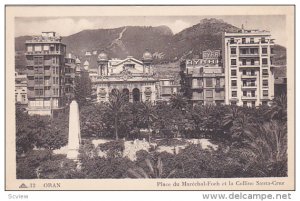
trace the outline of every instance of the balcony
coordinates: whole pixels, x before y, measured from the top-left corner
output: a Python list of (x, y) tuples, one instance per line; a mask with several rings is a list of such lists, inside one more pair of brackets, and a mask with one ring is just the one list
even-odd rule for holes
[(238, 63), (240, 64), (239, 67), (242, 68), (246, 67), (247, 68), (252, 67), (250, 68), (256, 67), (260, 67), (260, 66), (259, 62), (251, 63), (252, 62), (247, 62), (243, 64), (242, 62)]
[(215, 84), (215, 90), (218, 91), (224, 90), (225, 86), (226, 85), (221, 85), (217, 84), (216, 86)]
[(250, 100), (257, 99), (257, 98), (256, 94), (255, 96), (247, 95), (248, 96), (243, 96), (241, 97), (243, 101), (244, 100)]
[(51, 70), (45, 70), (44, 72), (44, 76), (51, 76)]
[(250, 89), (251, 88), (256, 89), (257, 87), (257, 85), (255, 84), (248, 84), (244, 85), (241, 85), (241, 88), (244, 89)]
[(259, 57), (259, 54), (258, 53), (250, 54), (252, 53), (247, 53), (243, 54), (241, 53), (240, 52), (239, 57)]
[(52, 60), (44, 60), (44, 65), (47, 66), (51, 66), (53, 64)]
[(44, 85), (45, 86), (52, 86), (52, 81), (50, 80), (45, 80)]
[(26, 65), (29, 66), (33, 66), (34, 65), (34, 61), (32, 60), (26, 60)]
[(28, 76), (34, 76), (35, 73), (34, 70), (26, 70), (27, 77)]
[(203, 85), (192, 85), (192, 87), (190, 88), (195, 89), (203, 89)]
[(34, 87), (35, 85), (35, 81), (33, 80), (28, 80), (27, 82), (27, 86), (30, 87)]
[(244, 75), (245, 74), (241, 75), (241, 78), (243, 79), (252, 78), (250, 79), (255, 79), (257, 76), (257, 74), (248, 74)]
[(26, 52), (25, 55), (63, 55), (63, 52), (61, 51), (34, 51), (30, 52)]

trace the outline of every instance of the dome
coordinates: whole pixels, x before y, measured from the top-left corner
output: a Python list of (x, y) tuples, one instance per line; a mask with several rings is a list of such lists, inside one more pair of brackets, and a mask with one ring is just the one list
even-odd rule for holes
[(143, 60), (152, 60), (153, 58), (151, 53), (147, 50), (146, 50), (143, 55)]
[(77, 64), (81, 64), (81, 62), (79, 58), (76, 58), (75, 63)]
[(108, 60), (108, 56), (107, 55), (103, 50), (98, 56), (97, 60), (99, 61)]

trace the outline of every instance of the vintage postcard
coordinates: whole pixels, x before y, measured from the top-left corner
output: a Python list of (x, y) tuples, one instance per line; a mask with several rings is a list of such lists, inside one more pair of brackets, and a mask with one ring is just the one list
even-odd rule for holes
[(6, 132), (5, 136), (6, 166), (5, 176), (6, 190), (198, 190), (295, 190), (295, 184), (295, 104), (295, 54), (294, 6), (220, 6), (76, 6), (6, 5), (6, 15)]

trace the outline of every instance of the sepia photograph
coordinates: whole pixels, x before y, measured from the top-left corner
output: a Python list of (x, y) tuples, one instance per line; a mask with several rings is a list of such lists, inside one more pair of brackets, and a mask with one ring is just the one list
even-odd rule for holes
[(294, 6), (72, 6), (6, 6), (6, 190), (13, 190), (294, 190), (294, 137), (294, 86), (295, 79), (294, 44)]

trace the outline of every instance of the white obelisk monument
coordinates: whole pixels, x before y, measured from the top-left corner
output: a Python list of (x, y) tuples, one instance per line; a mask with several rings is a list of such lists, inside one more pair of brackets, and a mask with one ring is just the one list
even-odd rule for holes
[(74, 160), (76, 160), (78, 159), (79, 151), (79, 146), (81, 141), (80, 128), (79, 110), (77, 102), (74, 100), (73, 100), (70, 105), (69, 120), (69, 128), (68, 145), (68, 149), (67, 158)]

